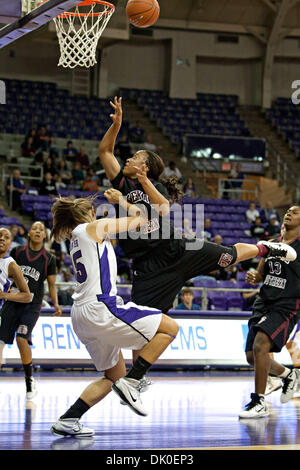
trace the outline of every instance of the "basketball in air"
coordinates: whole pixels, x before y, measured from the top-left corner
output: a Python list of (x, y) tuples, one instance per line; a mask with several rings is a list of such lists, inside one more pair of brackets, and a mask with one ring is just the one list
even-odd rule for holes
[(126, 14), (128, 19), (130, 23), (136, 27), (141, 28), (146, 28), (152, 26), (157, 20), (159, 16), (160, 12), (160, 8), (159, 4), (157, 0), (128, 0), (126, 7)]

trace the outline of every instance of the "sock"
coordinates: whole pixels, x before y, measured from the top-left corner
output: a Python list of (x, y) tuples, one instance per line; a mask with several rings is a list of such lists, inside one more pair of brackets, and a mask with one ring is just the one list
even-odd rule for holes
[(152, 365), (141, 357), (140, 355), (136, 360), (133, 366), (128, 372), (126, 375), (127, 378), (132, 378), (137, 380), (141, 380), (143, 376), (147, 373), (148, 370)]
[(263, 399), (264, 399), (264, 394), (260, 394), (259, 392), (258, 396)]
[(281, 374), (277, 376), (281, 378), (286, 378), (289, 374), (291, 371), (291, 369), (287, 368), (285, 368), (284, 372)]
[(81, 418), (82, 415), (86, 412), (87, 412), (90, 407), (90, 406), (86, 404), (83, 400), (79, 398), (69, 409), (65, 414), (60, 417), (60, 419), (75, 418)]
[(259, 251), (258, 256), (264, 257), (265, 256), (269, 253), (269, 248), (267, 246), (260, 244), (262, 245), (255, 245), (258, 249)]
[(32, 363), (31, 361), (29, 364), (23, 364), (23, 368), (25, 373), (25, 378), (31, 377), (32, 375), (33, 368)]

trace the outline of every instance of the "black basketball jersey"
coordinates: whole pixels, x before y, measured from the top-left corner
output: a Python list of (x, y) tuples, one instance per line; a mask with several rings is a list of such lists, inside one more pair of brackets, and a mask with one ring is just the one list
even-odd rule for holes
[[(292, 262), (280, 260), (279, 258), (271, 257), (267, 257), (265, 260), (263, 280), (263, 284), (260, 290), (260, 295), (264, 300), (271, 301), (286, 298), (300, 298), (300, 237), (292, 241), (289, 245), (294, 248), (297, 253), (297, 256), (296, 260)], [(273, 241), (279, 241), (282, 239), (279, 238)]]
[(25, 245), (26, 246), (20, 246), (13, 248), (10, 254), (21, 268), (27, 283), (30, 291), (33, 295), (32, 303), (37, 304), (41, 304), (44, 296), (44, 282), (47, 278), (47, 276), (56, 274), (56, 262), (54, 256), (43, 248), (38, 251), (31, 250), (29, 246)]
[[(126, 255), (130, 258), (135, 259), (152, 254), (157, 253), (162, 250), (174, 250), (174, 242), (176, 246), (181, 244), (182, 240), (174, 239), (174, 226), (170, 221), (169, 216), (162, 217), (153, 209), (148, 196), (139, 182), (124, 176), (122, 169), (112, 182), (113, 187), (121, 192), (122, 194), (127, 196), (127, 201), (132, 204), (142, 204), (146, 207), (148, 214), (148, 224), (142, 228), (137, 238), (133, 239), (129, 237), (126, 240), (122, 239), (122, 235), (118, 236), (120, 246)], [(152, 183), (159, 192), (167, 199), (169, 199), (169, 195), (167, 190), (163, 184), (157, 181), (152, 181)], [(118, 207), (117, 212), (119, 215)]]

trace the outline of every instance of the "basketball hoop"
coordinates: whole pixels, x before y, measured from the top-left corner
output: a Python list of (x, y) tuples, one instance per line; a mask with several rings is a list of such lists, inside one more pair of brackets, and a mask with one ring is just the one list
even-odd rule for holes
[(67, 68), (73, 68), (77, 66), (90, 67), (96, 64), (96, 50), (99, 39), (107, 24), (115, 10), (115, 6), (107, 1), (97, 0), (84, 0), (75, 7), (74, 11), (70, 12), (65, 12), (54, 18), (60, 49), (60, 59), (58, 65)]

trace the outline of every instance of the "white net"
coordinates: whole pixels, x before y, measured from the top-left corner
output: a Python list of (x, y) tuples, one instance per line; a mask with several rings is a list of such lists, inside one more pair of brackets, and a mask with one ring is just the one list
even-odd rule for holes
[(114, 11), (114, 6), (106, 2), (95, 2), (88, 0), (77, 5), (73, 12), (67, 12), (54, 18), (60, 49), (60, 57), (58, 65), (67, 68), (74, 68), (78, 66), (89, 68), (97, 63), (96, 55), (97, 45), (100, 37)]

